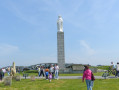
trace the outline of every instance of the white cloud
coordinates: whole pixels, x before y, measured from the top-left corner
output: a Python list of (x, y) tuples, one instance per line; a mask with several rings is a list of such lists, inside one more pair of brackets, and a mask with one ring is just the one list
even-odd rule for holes
[(9, 55), (18, 51), (20, 49), (16, 46), (5, 44), (0, 44), (0, 53), (1, 57), (3, 55)]
[(85, 53), (89, 55), (94, 55), (96, 53), (95, 50), (90, 47), (84, 40), (80, 40), (80, 45), (84, 48), (82, 48), (84, 52)]

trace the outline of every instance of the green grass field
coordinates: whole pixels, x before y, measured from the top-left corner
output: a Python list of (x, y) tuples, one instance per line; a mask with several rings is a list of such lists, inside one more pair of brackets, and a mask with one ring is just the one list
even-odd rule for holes
[[(69, 74), (59, 74), (59, 76), (82, 76), (84, 74), (80, 73), (76, 73), (72, 74), (73, 73)], [(32, 72), (28, 71), (26, 72), (20, 73), (19, 75), (23, 76), (23, 73), (28, 73), (30, 77), (32, 75), (38, 76), (38, 73), (36, 72)], [(96, 76), (103, 76), (101, 75), (105, 72), (98, 72), (93, 74)], [(7, 77), (7, 72), (6, 75)]]
[[(84, 74), (82, 73), (77, 73), (73, 74), (59, 74), (59, 76), (82, 76)], [(105, 72), (98, 72), (93, 74), (96, 76), (103, 76), (101, 75)]]
[[(84, 83), (80, 80), (82, 79), (71, 79), (65, 80), (67, 79), (57, 80), (52, 80), (52, 81), (50, 84), (48, 80), (42, 79), (36, 79), (36, 81), (32, 81), (29, 79), (23, 79), (20, 81), (13, 81), (11, 86), (4, 86), (4, 84), (2, 83), (0, 83), (0, 90), (88, 90), (86, 89), (86, 85), (85, 81)], [(108, 79), (104, 80), (98, 79), (94, 81), (94, 85), (93, 90), (119, 90), (119, 79)]]

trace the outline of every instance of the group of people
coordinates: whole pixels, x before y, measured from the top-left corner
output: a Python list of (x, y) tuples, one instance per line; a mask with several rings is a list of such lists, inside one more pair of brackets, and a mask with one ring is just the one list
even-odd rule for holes
[(48, 78), (50, 83), (52, 79), (57, 79), (58, 80), (59, 71), (59, 67), (56, 63), (55, 66), (52, 65), (51, 64), (49, 69), (48, 66), (45, 70), (43, 66), (38, 66), (38, 73), (39, 77), (42, 76), (44, 77), (45, 75), (46, 79), (47, 80), (48, 80)]
[(11, 68), (9, 67), (5, 68), (1, 68), (0, 71), (0, 80), (1, 82), (4, 77), (4, 74), (7, 73), (8, 75), (9, 76), (10, 76)]
[(5, 68), (1, 68), (3, 69), (0, 69), (0, 80), (1, 82), (4, 77), (4, 74), (7, 72)]

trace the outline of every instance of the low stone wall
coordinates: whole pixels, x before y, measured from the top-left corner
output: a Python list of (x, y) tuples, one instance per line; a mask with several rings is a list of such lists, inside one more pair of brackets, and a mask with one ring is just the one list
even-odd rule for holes
[(65, 68), (64, 72), (62, 73), (71, 73), (72, 72), (72, 68)]
[(80, 65), (82, 66), (78, 65), (73, 65), (72, 67), (73, 71), (80, 71), (84, 70), (84, 66)]
[[(84, 69), (84, 68), (78, 70), (74, 70), (71, 68), (65, 68), (64, 71), (60, 71), (60, 73), (83, 73)], [(90, 68), (93, 73), (97, 73), (97, 68)]]
[(93, 73), (97, 73), (97, 68), (90, 68)]
[(64, 68), (66, 69), (62, 72), (59, 73), (68, 73), (66, 74), (71, 73), (83, 73), (83, 70), (74, 70), (71, 68)]

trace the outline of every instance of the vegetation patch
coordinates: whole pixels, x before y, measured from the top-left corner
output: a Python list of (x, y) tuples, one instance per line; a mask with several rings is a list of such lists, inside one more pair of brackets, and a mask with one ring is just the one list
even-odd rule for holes
[[(29, 79), (23, 79), (20, 81), (12, 81), (12, 85), (10, 86), (5, 86), (4, 83), (0, 83), (0, 90), (79, 90), (77, 89), (82, 90), (86, 90), (86, 85), (85, 81), (84, 84), (81, 79), (68, 79), (56, 80), (52, 80), (50, 84), (49, 81), (50, 80), (41, 79), (37, 79), (33, 82)], [(97, 79), (94, 81), (94, 85), (93, 90), (119, 90), (119, 79)]]

